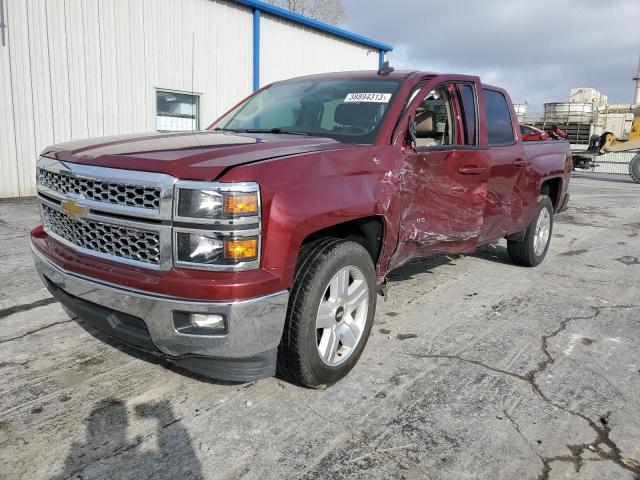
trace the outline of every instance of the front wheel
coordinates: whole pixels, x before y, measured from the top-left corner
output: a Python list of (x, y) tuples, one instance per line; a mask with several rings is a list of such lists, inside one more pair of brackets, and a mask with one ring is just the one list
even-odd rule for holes
[(278, 373), (289, 380), (313, 388), (321, 388), (336, 382), (348, 374), (355, 365), (364, 349), (372, 328), (376, 299), (376, 279), (375, 270), (371, 257), (365, 248), (357, 243), (334, 238), (326, 238), (304, 245), (301, 250), (291, 291), (287, 315), (278, 357)]
[(539, 265), (545, 257), (549, 247), (553, 225), (553, 205), (550, 199), (547, 195), (540, 195), (536, 212), (531, 222), (525, 231), (522, 240), (507, 240), (507, 247), (509, 256), (512, 262), (516, 264), (531, 267)]

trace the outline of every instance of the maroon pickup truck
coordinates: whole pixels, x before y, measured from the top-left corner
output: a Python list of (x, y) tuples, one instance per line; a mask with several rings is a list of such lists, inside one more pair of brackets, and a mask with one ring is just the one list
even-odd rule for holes
[(274, 83), (249, 96), (204, 131), (123, 136), (72, 142), (46, 148), (37, 162), (37, 186), (43, 223), (32, 231), (31, 239), (37, 270), (51, 293), (85, 325), (200, 374), (219, 379), (241, 381), (279, 374), (311, 388), (329, 385), (344, 377), (359, 359), (372, 329), (377, 293), (388, 272), (412, 260), (438, 254), (473, 252), (479, 246), (505, 237), (512, 262), (530, 267), (542, 262), (550, 243), (553, 216), (565, 206), (572, 162), (568, 142), (522, 142), (516, 116), (505, 90), (481, 83), (478, 77), (384, 70), (377, 72), (338, 73), (299, 78)]

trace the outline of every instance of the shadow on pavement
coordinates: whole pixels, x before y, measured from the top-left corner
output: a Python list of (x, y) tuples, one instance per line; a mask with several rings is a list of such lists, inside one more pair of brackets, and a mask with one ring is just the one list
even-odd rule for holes
[(479, 258), (493, 262), (497, 263), (514, 265), (513, 264), (508, 255), (507, 249), (505, 246), (492, 244), (488, 244), (478, 248), (475, 253), (470, 255)]
[[(98, 402), (86, 419), (86, 440), (74, 442), (67, 456), (63, 472), (58, 479), (112, 478), (174, 478), (203, 479), (200, 463), (192, 446), (192, 442), (186, 429), (175, 416), (169, 401), (165, 400), (140, 404), (135, 406), (135, 417), (152, 419), (156, 421), (156, 429), (153, 435), (137, 436), (131, 440), (128, 435), (129, 417), (126, 405), (120, 399), (110, 398)], [(150, 450), (147, 446), (141, 451), (145, 438), (155, 437), (156, 448)]]
[(460, 255), (438, 255), (429, 258), (416, 260), (395, 269), (388, 274), (388, 280), (394, 282), (412, 279), (415, 274), (426, 273), (432, 273), (431, 270), (440, 266), (447, 265), (452, 266), (454, 260), (460, 257)]

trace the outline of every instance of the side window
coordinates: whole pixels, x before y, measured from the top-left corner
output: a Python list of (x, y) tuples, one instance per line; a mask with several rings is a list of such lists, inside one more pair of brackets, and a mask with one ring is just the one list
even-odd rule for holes
[(465, 145), (477, 145), (477, 124), (476, 101), (474, 89), (472, 85), (468, 84), (459, 84), (458, 87), (459, 97), (459, 101), (462, 117), (464, 121), (465, 131)]
[(530, 128), (524, 126), (520, 126), (520, 130), (521, 134), (525, 135), (529, 135), (533, 133)]
[(454, 134), (452, 108), (452, 104), (451, 99), (445, 87), (438, 87), (427, 94), (417, 108), (415, 113), (416, 133), (416, 144), (417, 148), (447, 145), (453, 144)]
[(489, 145), (497, 146), (502, 145), (509, 145), (514, 143), (514, 136), (510, 113), (507, 102), (503, 94), (494, 90), (483, 89), (485, 100), (486, 116), (487, 114), (488, 141)]

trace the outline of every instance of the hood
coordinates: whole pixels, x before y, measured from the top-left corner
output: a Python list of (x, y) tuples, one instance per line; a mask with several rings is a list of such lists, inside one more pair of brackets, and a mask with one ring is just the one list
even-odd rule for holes
[(183, 179), (202, 180), (214, 180), (230, 168), (236, 166), (277, 157), (344, 148), (353, 146), (329, 138), (279, 134), (251, 134), (215, 131), (192, 132), (139, 134), (97, 138), (63, 143), (49, 147), (42, 152), (43, 156), (69, 162), (98, 166), (164, 173)]

